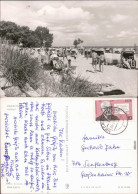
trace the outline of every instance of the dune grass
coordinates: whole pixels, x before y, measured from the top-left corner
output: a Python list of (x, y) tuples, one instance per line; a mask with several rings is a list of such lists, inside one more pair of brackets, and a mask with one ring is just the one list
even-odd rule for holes
[(68, 97), (94, 97), (98, 96), (96, 92), (97, 92), (98, 87), (96, 84), (92, 84), (79, 76), (75, 77), (71, 75), (69, 76), (63, 74), (59, 75), (52, 75), (52, 77), (48, 71), (43, 72), (43, 71), (39, 74), (41, 74), (41, 78), (40, 87), (39, 87), (40, 89), (42, 84), (43, 96), (49, 96)]
[(38, 77), (39, 67), (38, 69), (38, 64), (37, 60), (32, 58), (26, 53), (21, 51), (14, 46), (6, 44), (2, 44), (0, 52), (1, 58), (0, 68), (3, 73), (4, 77), (11, 83), (15, 86), (20, 86), (18, 87), (23, 88), (27, 82), (28, 83), (32, 86), (36, 88), (39, 77), (38, 79)]
[(87, 79), (82, 78), (79, 74), (77, 77), (63, 77), (62, 84), (61, 82), (60, 88), (64, 94), (70, 97), (93, 97), (97, 96), (96, 92), (96, 88), (95, 85), (94, 85), (86, 80)]

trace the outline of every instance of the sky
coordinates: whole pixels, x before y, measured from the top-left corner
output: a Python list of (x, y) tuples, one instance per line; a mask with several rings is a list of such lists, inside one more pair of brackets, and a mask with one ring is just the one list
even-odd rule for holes
[(130, 1), (96, 1), (91, 1), (1, 1), (1, 20), (10, 21), (14, 22), (19, 25), (23, 25), (28, 26), (33, 30), (38, 26), (48, 27), (50, 31), (54, 36), (53, 46), (72, 46), (75, 39), (79, 38), (83, 40), (83, 45), (86, 46), (133, 46), (134, 44), (138, 44), (138, 1), (128, 0)]

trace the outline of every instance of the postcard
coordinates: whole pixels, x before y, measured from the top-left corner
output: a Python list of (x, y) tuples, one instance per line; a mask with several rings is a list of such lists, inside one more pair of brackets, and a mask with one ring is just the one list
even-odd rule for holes
[(112, 1), (108, 0), (74, 1), (70, 0), (52, 1), (47, 0), (39, 1), (9, 1), (1, 0), (0, 43), (1, 47), (0, 52), (1, 59), (0, 64), (0, 140), (1, 176), (1, 194), (28, 194), (32, 193), (57, 194), (137, 194), (137, 176), (137, 125), (138, 119), (137, 115), (138, 77), (138, 27), (137, 23), (138, 17), (138, 0), (129, 0)]
[(0, 71), (0, 97), (102, 97), (138, 97), (138, 91), (137, 86), (138, 70), (138, 27), (137, 23), (138, 19), (138, 0), (88, 0), (74, 1), (70, 0), (66, 1), (62, 0), (58, 1), (45, 0), (41, 1), (34, 0), (28, 1), (9, 1), (3, 0), (1, 3), (1, 14), (0, 29), (1, 35), (0, 40), (1, 48), (0, 52), (1, 56)]
[(115, 193), (120, 194), (125, 193), (132, 194), (137, 194), (137, 100), (133, 98), (98, 98), (55, 98), (21, 98), (3, 98), (1, 101), (1, 186), (1, 193), (21, 193), (58, 193), (62, 194), (77, 193), (105, 193), (111, 194)]

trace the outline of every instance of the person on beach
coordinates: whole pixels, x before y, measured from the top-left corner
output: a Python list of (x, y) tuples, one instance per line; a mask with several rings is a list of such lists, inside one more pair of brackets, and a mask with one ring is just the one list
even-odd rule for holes
[(45, 63), (48, 64), (49, 64), (50, 61), (49, 50), (47, 47), (45, 50)]
[(94, 69), (95, 73), (96, 72), (97, 58), (98, 58), (97, 54), (95, 50), (92, 50), (92, 65)]
[(105, 57), (103, 52), (99, 57), (99, 71), (102, 72), (103, 72), (103, 66), (105, 61)]
[(35, 48), (30, 50), (30, 55), (33, 56), (34, 56), (35, 52)]
[(131, 64), (130, 66), (131, 62), (130, 60), (126, 58), (127, 59), (123, 58), (122, 61), (123, 59), (123, 63), (126, 68), (131, 69)]
[(42, 60), (41, 51), (40, 49), (37, 49), (37, 53), (36, 58), (37, 58), (39, 67), (43, 66), (42, 65), (42, 61), (41, 58)]

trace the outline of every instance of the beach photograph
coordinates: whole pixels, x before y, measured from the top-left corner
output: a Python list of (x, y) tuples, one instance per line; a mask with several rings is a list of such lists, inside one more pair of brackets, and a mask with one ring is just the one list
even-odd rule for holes
[(138, 55), (138, 1), (38, 1), (1, 1), (0, 41), (1, 46), (0, 53), (1, 57), (0, 64), (0, 97), (102, 97), (137, 97)]

